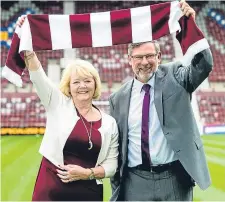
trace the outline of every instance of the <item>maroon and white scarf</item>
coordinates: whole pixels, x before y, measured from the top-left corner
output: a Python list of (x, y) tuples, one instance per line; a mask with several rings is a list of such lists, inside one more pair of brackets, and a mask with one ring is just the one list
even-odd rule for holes
[(105, 12), (83, 14), (65, 15), (28, 15), (22, 27), (17, 27), (13, 36), (12, 43), (8, 53), (5, 67), (3, 68), (2, 75), (11, 82), (20, 87), (22, 86), (22, 81), (21, 76), (25, 67), (22, 51), (27, 50), (34, 51), (68, 49), (86, 47), (102, 47), (123, 44), (144, 42), (158, 39), (163, 36), (175, 33), (183, 53), (182, 61), (184, 65), (190, 64), (192, 58), (199, 52), (205, 49), (209, 48), (209, 44), (195, 23), (192, 17), (188, 18), (183, 15), (178, 1), (174, 1), (147, 6), (120, 10), (116, 10)]

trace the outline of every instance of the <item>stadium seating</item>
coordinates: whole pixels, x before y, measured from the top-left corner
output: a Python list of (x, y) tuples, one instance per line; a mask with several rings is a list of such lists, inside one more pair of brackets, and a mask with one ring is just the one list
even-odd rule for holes
[[(212, 47), (212, 50), (214, 58), (215, 63), (214, 66), (214, 70), (209, 77), (210, 81), (225, 81), (225, 71), (224, 56), (225, 54), (221, 54), (221, 50), (220, 49), (221, 47), (216, 49), (215, 46), (217, 45), (213, 43), (211, 43)], [(218, 22), (209, 17), (206, 18), (207, 24), (207, 28), (212, 36), (214, 37), (214, 39), (218, 41), (218, 43), (224, 44), (225, 47), (225, 31), (218, 23)], [(220, 50), (217, 50), (218, 49)]]
[(150, 5), (156, 3), (160, 3), (156, 1), (96, 1), (88, 2), (88, 5), (86, 2), (82, 1), (78, 1), (75, 7), (77, 15), (78, 14), (84, 13), (88, 13), (103, 12), (113, 10), (125, 9), (135, 7), (145, 6)]
[[(225, 81), (225, 59), (224, 61), (225, 53), (225, 31), (224, 33), (225, 25), (225, 6), (224, 2), (217, 2), (215, 3), (211, 2), (202, 4), (202, 1), (200, 6), (194, 8), (197, 12), (197, 16), (196, 21), (200, 28), (203, 32), (210, 45), (211, 50), (213, 55), (214, 63), (213, 70), (209, 76), (209, 82), (221, 83)], [(212, 90), (208, 89), (207, 93), (206, 91), (198, 91), (196, 94), (199, 108), (200, 116), (204, 124), (220, 124), (225, 125), (225, 92), (216, 92)]]
[(220, 53), (221, 52), (217, 50), (212, 46), (211, 45), (211, 50), (213, 55), (214, 61), (213, 71), (211, 72), (209, 77), (209, 81), (214, 82), (225, 82), (225, 66), (224, 59), (225, 55)]
[[(45, 110), (38, 97), (36, 93), (2, 93), (0, 101), (1, 103), (1, 126), (2, 128), (19, 127), (45, 127), (46, 119), (46, 115)], [(109, 107), (107, 102), (103, 102), (109, 97), (110, 93), (111, 92), (103, 92), (100, 100), (94, 102), (99, 108), (107, 113), (109, 113)]]
[(46, 118), (45, 111), (44, 107), (40, 104), (40, 101), (36, 94), (32, 93), (3, 93), (1, 97), (1, 125), (3, 128), (14, 127), (44, 127), (45, 125)]
[[(42, 3), (25, 1), (13, 2), (8, 1), (10, 2), (5, 2), (1, 5), (3, 10), (2, 9), (1, 17), (2, 15), (1, 22), (1, 26), (2, 30), (6, 30), (4, 32), (4, 40), (1, 40), (1, 67), (5, 66), (5, 62), (7, 57), (9, 47), (10, 47), (13, 31), (15, 27), (15, 23), (19, 16), (23, 14), (63, 14), (63, 2), (50, 2), (52, 1)], [(59, 50), (55, 51), (49, 51), (41, 52), (37, 53), (38, 57), (40, 60), (44, 69), (47, 70), (47, 66), (49, 58), (50, 59), (54, 59), (58, 60), (63, 57), (63, 52), (62, 50)], [(26, 84), (30, 85), (31, 81), (30, 83), (29, 75), (28, 71), (25, 71), (23, 76), (22, 77), (23, 83), (26, 87)], [(1, 83), (3, 84), (2, 88), (3, 92), (4, 90), (7, 86), (9, 82), (1, 77)]]
[(209, 81), (212, 82), (225, 82), (225, 64), (224, 62), (225, 50), (225, 8), (224, 4), (218, 2), (214, 4), (212, 3), (204, 4), (203, 9), (198, 11), (197, 19), (197, 23), (203, 32), (206, 38), (209, 42), (211, 50), (213, 55), (214, 61), (214, 65), (213, 70), (210, 75), (209, 77)]
[(223, 92), (205, 92), (199, 91), (196, 93), (199, 109), (201, 118), (205, 124), (225, 124), (225, 93)]

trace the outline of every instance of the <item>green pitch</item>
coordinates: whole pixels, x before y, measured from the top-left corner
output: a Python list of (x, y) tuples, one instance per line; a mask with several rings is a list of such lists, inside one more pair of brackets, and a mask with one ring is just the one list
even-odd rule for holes
[[(41, 156), (38, 152), (39, 147), (43, 136), (35, 135), (37, 136), (2, 136), (1, 139), (1, 201), (30, 201), (31, 199), (33, 189), (39, 167)], [(197, 201), (220, 201), (225, 200), (225, 135), (220, 135), (214, 136), (204, 136), (202, 137), (209, 167), (212, 179), (212, 186), (205, 191), (201, 191), (198, 187), (195, 187), (194, 192), (194, 199)], [(111, 194), (111, 189), (109, 184), (109, 180), (104, 180), (104, 200), (108, 200)]]

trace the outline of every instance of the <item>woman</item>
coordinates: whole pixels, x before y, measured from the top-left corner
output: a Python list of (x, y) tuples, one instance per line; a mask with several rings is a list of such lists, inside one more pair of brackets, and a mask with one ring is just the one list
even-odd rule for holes
[[(46, 130), (39, 150), (43, 157), (34, 190), (32, 200), (35, 201), (50, 201), (59, 200), (64, 201), (68, 200), (79, 201), (103, 201), (103, 187), (101, 179), (110, 177), (114, 175), (117, 168), (118, 146), (118, 131), (115, 119), (100, 110), (92, 104), (92, 100), (100, 97), (101, 83), (98, 72), (89, 62), (82, 60), (76, 60), (68, 65), (65, 70), (61, 81), (59, 90), (53, 85), (46, 75), (35, 53), (26, 50), (24, 59), (29, 71), (31, 80), (35, 88), (40, 99), (46, 110), (47, 118)], [(17, 23), (20, 27), (25, 20), (25, 16), (21, 16)]]

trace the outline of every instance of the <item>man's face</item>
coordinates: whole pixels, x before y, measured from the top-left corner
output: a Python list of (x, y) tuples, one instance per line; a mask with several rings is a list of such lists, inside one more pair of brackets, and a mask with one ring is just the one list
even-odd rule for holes
[(153, 43), (149, 42), (143, 44), (138, 47), (133, 48), (133, 50), (130, 56), (129, 57), (129, 63), (132, 67), (134, 73), (137, 79), (138, 80), (144, 83), (148, 82), (148, 81), (154, 74), (157, 69), (159, 64), (161, 60), (161, 53), (156, 53), (155, 47)]

